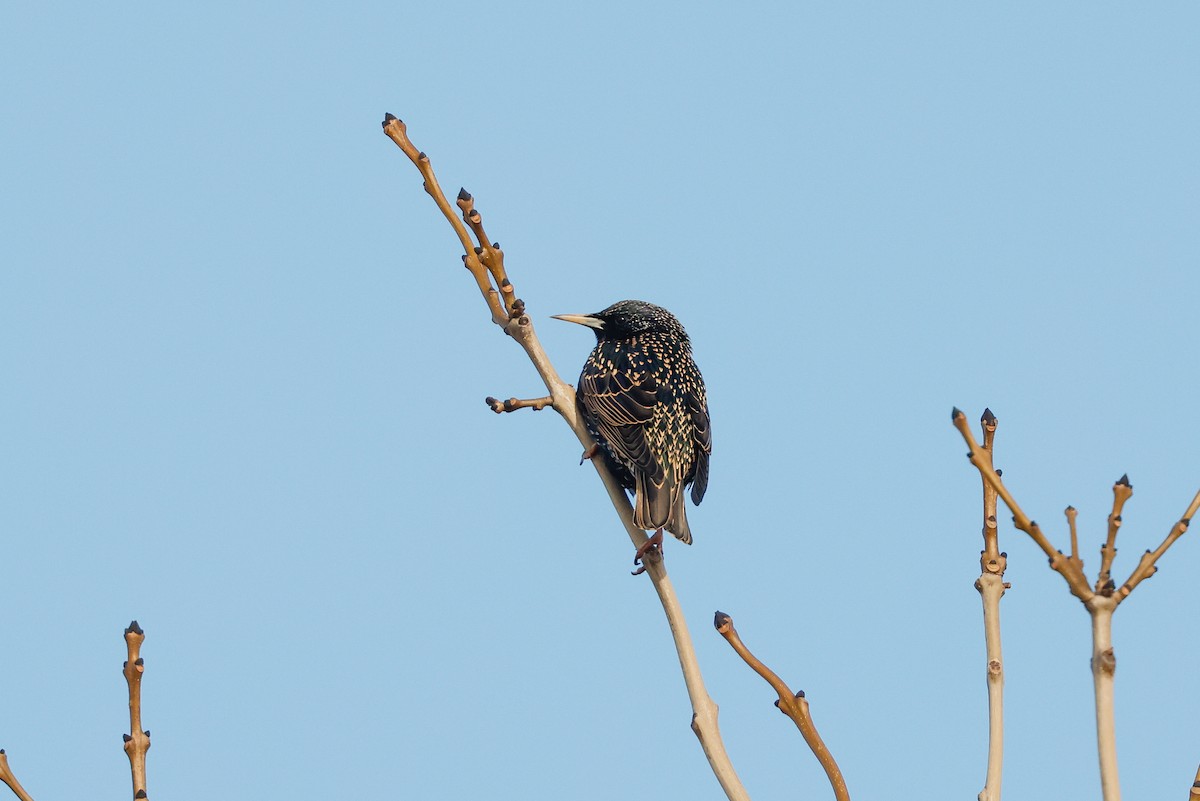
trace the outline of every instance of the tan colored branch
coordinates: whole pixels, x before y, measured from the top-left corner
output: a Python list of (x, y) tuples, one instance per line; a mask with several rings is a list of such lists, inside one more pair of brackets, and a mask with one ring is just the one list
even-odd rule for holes
[(1114, 484), (1113, 489), (1114, 498), (1112, 510), (1108, 518), (1108, 529), (1106, 543), (1101, 547), (1102, 561), (1095, 588), (1096, 592), (1106, 595), (1112, 595), (1115, 586), (1111, 578), (1111, 567), (1117, 551), (1115, 543), (1119, 528), (1122, 522), (1122, 513), (1124, 504), (1133, 495), (1133, 489), (1126, 474)]
[[(974, 585), (981, 596), (983, 608), (986, 656), (986, 673), (989, 707), (989, 741), (987, 769), (984, 788), (978, 795), (978, 801), (1001, 801), (1003, 755), (1003, 695), (1004, 679), (1000, 619), (1000, 600), (1010, 585), (1003, 580), (1007, 559), (1006, 554), (999, 551), (997, 519), (997, 492), (987, 481), (983, 478), (983, 528), (984, 549), (981, 553), (981, 574)], [(983, 444), (979, 456), (992, 470), (994, 462), (994, 439), (998, 421), (990, 409), (986, 409), (980, 421), (983, 429)]]
[(1188, 801), (1200, 801), (1200, 767), (1198, 767), (1194, 782), (1191, 788), (1190, 788)]
[(552, 406), (554, 401), (552, 395), (533, 399), (524, 399), (510, 398), (502, 401), (490, 396), (485, 399), (485, 403), (497, 414), (512, 412), (524, 408), (530, 408), (537, 412), (548, 406)]
[[(454, 212), (443, 192), (434, 174), (430, 161), (425, 153), (417, 150), (408, 138), (405, 123), (388, 113), (383, 122), (383, 130), (416, 166), (424, 179), (424, 189), (433, 199), (456, 233), (464, 250), (463, 262), (475, 280), (489, 308), (494, 322), (503, 327), (512, 315), (501, 303), (499, 293), (492, 285), (492, 274), (483, 263), (467, 229)], [(470, 200), (470, 195), (463, 190), (459, 193)], [(508, 295), (512, 294), (511, 284), (508, 284)]]
[[(425, 187), (454, 229), (465, 251), (463, 262), (475, 279), (494, 321), (523, 348), (549, 391), (550, 405), (559, 413), (575, 433), (586, 452), (595, 444), (578, 416), (574, 388), (561, 379), (544, 351), (522, 302), (514, 297), (512, 285), (503, 266), (503, 253), (486, 235), (472, 197), (462, 189), (457, 201), (464, 220), (455, 215), (439, 186), (428, 158), (415, 147), (408, 138), (405, 125), (389, 113), (383, 123), (383, 130), (413, 162), (425, 179)], [(739, 779), (725, 749), (718, 726), (718, 706), (707, 693), (682, 609), (661, 560), (651, 558), (646, 561), (647, 570), (669, 623), (693, 711), (691, 726), (698, 738), (716, 778), (731, 801), (749, 801), (749, 796)], [(603, 459), (592, 459), (591, 463), (601, 479), (628, 535), (636, 547), (648, 541), (646, 533), (632, 524), (632, 508), (624, 490), (606, 468)], [(471, 240), (472, 234), (478, 237), (478, 246)]]
[(33, 801), (32, 797), (23, 788), (12, 772), (4, 749), (0, 749), (0, 781), (3, 781), (21, 801)]
[(1071, 559), (1079, 560), (1081, 567), (1083, 563), (1079, 556), (1079, 552), (1077, 530), (1077, 511), (1073, 506), (1069, 506), (1063, 511), (1067, 518), (1070, 532), (1071, 546)]
[(778, 695), (776, 706), (794, 722), (808, 745), (826, 772), (837, 801), (849, 801), (850, 797), (842, 774), (834, 758), (816, 730), (804, 692), (793, 693), (784, 681), (751, 653), (740, 638), (729, 615), (718, 611), (715, 615), (714, 624), (717, 630), (745, 662), (771, 685)]
[(142, 730), (141, 715), (141, 682), (144, 671), (144, 662), (140, 655), (140, 647), (146, 636), (135, 619), (126, 630), (124, 634), (127, 645), (127, 659), (122, 668), (128, 685), (131, 735), (124, 735), (124, 747), (131, 764), (134, 799), (146, 799), (146, 753), (150, 746), (150, 732)]
[(1083, 572), (1081, 560), (1064, 554), (1053, 547), (1036, 522), (1024, 513), (1003, 483), (999, 474), (993, 467), (989, 455), (976, 441), (967, 423), (965, 414), (956, 408), (952, 412), (952, 420), (970, 449), (968, 456), (986, 483), (994, 489), (1012, 513), (1014, 525), (1030, 536), (1049, 558), (1050, 566), (1064, 578), (1072, 594), (1085, 603), (1095, 594), (1092, 590)]
[(1147, 550), (1140, 559), (1138, 565), (1129, 578), (1116, 593), (1117, 604), (1122, 602), (1136, 587), (1142, 581), (1157, 572), (1157, 562), (1170, 546), (1186, 532), (1191, 520), (1200, 508), (1200, 491), (1198, 491), (1181, 519), (1175, 523), (1162, 543), (1153, 551)]

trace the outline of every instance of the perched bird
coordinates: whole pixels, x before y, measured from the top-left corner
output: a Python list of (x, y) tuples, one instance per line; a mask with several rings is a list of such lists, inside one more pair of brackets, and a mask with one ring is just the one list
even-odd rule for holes
[(667, 309), (642, 301), (624, 299), (597, 313), (585, 315), (558, 315), (554, 318), (592, 327), (598, 342), (585, 363), (578, 384), (577, 401), (582, 420), (597, 443), (583, 458), (602, 454), (608, 467), (623, 487), (634, 492), (633, 525), (656, 533), (635, 553), (635, 565), (652, 548), (660, 547), (664, 528), (688, 545), (693, 541), (685, 511), (685, 491), (690, 484), (692, 502), (698, 505), (704, 497), (708, 481), (711, 435), (705, 388), (700, 371), (693, 360), (690, 340), (680, 322)]

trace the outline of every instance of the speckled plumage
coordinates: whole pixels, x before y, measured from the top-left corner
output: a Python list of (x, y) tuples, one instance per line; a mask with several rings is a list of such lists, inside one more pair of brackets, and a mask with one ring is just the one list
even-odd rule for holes
[(596, 440), (611, 471), (626, 489), (635, 492), (633, 524), (648, 531), (664, 528), (688, 545), (692, 540), (685, 510), (685, 489), (690, 485), (692, 502), (699, 505), (707, 489), (711, 434), (704, 381), (692, 357), (690, 340), (680, 322), (666, 309), (642, 301), (624, 300), (592, 315), (565, 315), (561, 318), (593, 327), (598, 342), (585, 363), (579, 381), (577, 397), (579, 410), (588, 430)]

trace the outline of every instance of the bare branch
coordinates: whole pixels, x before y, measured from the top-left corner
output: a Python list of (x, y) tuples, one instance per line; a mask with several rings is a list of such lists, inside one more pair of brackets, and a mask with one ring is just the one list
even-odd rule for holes
[(1105, 545), (1101, 547), (1102, 561), (1095, 588), (1097, 593), (1112, 595), (1114, 587), (1111, 577), (1111, 567), (1117, 551), (1115, 543), (1119, 528), (1122, 522), (1122, 513), (1124, 504), (1133, 495), (1133, 489), (1127, 475), (1123, 475), (1113, 486), (1114, 497), (1112, 510), (1108, 518), (1108, 531)]
[(1194, 783), (1190, 789), (1189, 794), (1188, 801), (1200, 801), (1200, 767), (1198, 767)]
[(1181, 519), (1175, 523), (1162, 543), (1153, 551), (1147, 550), (1140, 559), (1138, 565), (1129, 578), (1116, 593), (1117, 604), (1122, 602), (1136, 587), (1142, 581), (1157, 572), (1157, 561), (1175, 541), (1187, 531), (1191, 519), (1200, 508), (1200, 491), (1198, 491)]
[(804, 692), (793, 693), (784, 681), (751, 653), (740, 638), (729, 615), (718, 611), (715, 615), (714, 624), (717, 630), (750, 667), (767, 681), (778, 694), (776, 706), (794, 722), (808, 745), (826, 772), (837, 801), (849, 801), (850, 797), (842, 774), (834, 758), (815, 728)]
[[(388, 113), (383, 122), (383, 130), (409, 158), (423, 175), (425, 190), (434, 200), (455, 231), (464, 250), (463, 262), (475, 279), (496, 324), (503, 327), (510, 318), (510, 314), (501, 303), (499, 293), (492, 285), (492, 275), (481, 261), (471, 237), (463, 223), (454, 212), (435, 176), (428, 156), (416, 148), (409, 139), (403, 121)], [(471, 198), (463, 189), (459, 194)], [(511, 284), (508, 284), (508, 295), (512, 294)]]
[[(573, 430), (587, 453), (595, 443), (578, 416), (574, 388), (561, 379), (542, 347), (523, 303), (515, 297), (503, 263), (503, 252), (487, 236), (471, 195), (464, 190), (459, 193), (458, 204), (464, 220), (455, 215), (439, 186), (428, 158), (410, 142), (403, 122), (388, 113), (383, 123), (384, 132), (401, 148), (422, 174), (426, 189), (452, 226), (464, 249), (463, 261), (475, 280), (488, 306), (492, 319), (524, 349), (550, 393), (550, 403), (534, 402), (552, 406)], [(749, 796), (736, 774), (720, 736), (717, 705), (707, 693), (682, 609), (661, 560), (649, 559), (645, 566), (668, 619), (693, 711), (691, 726), (699, 739), (714, 774), (730, 801), (748, 801)], [(633, 545), (641, 547), (648, 539), (646, 533), (632, 524), (633, 511), (625, 491), (607, 469), (602, 458), (592, 462)], [(472, 241), (472, 233), (479, 239), (478, 248)]]
[(140, 647), (146, 636), (135, 619), (126, 630), (124, 634), (127, 645), (127, 659), (122, 668), (128, 685), (131, 734), (124, 736), (124, 747), (131, 765), (134, 799), (147, 799), (146, 780), (146, 753), (150, 746), (150, 732), (142, 730), (141, 715), (141, 682), (144, 671), (144, 662), (140, 655)]
[(1113, 613), (1118, 603), (1111, 597), (1097, 594), (1086, 605), (1091, 616), (1093, 648), (1091, 663), (1094, 682), (1098, 752), (1103, 801), (1120, 801), (1119, 777), (1115, 738), (1114, 689), (1114, 678), (1116, 662), (1111, 633)]
[[(1001, 793), (1003, 757), (1003, 694), (1004, 680), (1000, 620), (1000, 600), (1010, 585), (1003, 581), (1007, 560), (1006, 554), (999, 551), (997, 521), (997, 491), (983, 478), (983, 527), (984, 549), (981, 553), (981, 574), (974, 585), (981, 596), (984, 620), (986, 657), (986, 672), (989, 706), (989, 741), (987, 769), (984, 788), (978, 795), (978, 801), (1000, 801)], [(998, 422), (991, 409), (986, 409), (981, 418), (984, 439), (979, 458), (985, 460), (988, 466), (994, 469), (994, 440)]]
[(992, 466), (990, 456), (976, 441), (967, 423), (965, 414), (956, 408), (952, 412), (952, 421), (970, 449), (968, 456), (987, 484), (994, 489), (1012, 513), (1014, 525), (1029, 535), (1049, 558), (1050, 566), (1064, 578), (1072, 594), (1085, 603), (1095, 594), (1091, 589), (1083, 572), (1081, 562), (1063, 554), (1054, 548), (1036, 523), (1023, 512), (1003, 483), (998, 472)]
[(23, 788), (12, 772), (4, 749), (0, 749), (0, 781), (3, 781), (21, 801), (33, 801), (32, 797)]
[(484, 402), (497, 414), (514, 411), (524, 408), (530, 408), (535, 411), (539, 411), (547, 406), (553, 406), (553, 396), (546, 396), (534, 399), (524, 399), (510, 398), (504, 401), (488, 396)]

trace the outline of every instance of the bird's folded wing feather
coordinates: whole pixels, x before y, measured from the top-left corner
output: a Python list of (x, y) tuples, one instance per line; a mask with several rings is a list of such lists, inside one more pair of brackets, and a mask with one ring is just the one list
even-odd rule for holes
[(645, 426), (653, 419), (658, 390), (657, 380), (647, 373), (626, 369), (618, 364), (615, 370), (585, 370), (580, 379), (581, 401), (597, 423), (599, 432), (619, 458), (634, 465), (648, 477), (658, 478), (663, 471), (650, 447)]
[(699, 384), (687, 392), (686, 399), (693, 426), (693, 439), (696, 449), (695, 477), (691, 492), (693, 503), (698, 505), (704, 497), (708, 481), (709, 456), (712, 450), (711, 431), (705, 389), (697, 371), (696, 379)]

